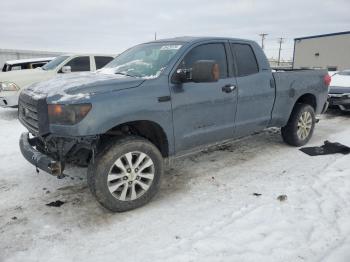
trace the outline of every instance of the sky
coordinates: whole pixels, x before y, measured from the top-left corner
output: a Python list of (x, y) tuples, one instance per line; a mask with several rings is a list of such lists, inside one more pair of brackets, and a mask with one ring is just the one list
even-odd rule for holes
[(174, 1), (160, 0), (147, 1), (85, 0), (62, 0), (58, 1), (44, 0), (13, 0), (0, 2), (0, 48), (70, 52), (119, 53), (136, 44), (153, 40), (157, 31), (157, 39), (181, 36), (219, 36), (251, 39), (261, 43), (260, 33), (268, 33), (265, 42), (265, 50), (269, 58), (278, 56), (278, 38), (284, 37), (281, 54), (283, 59), (291, 59), (293, 54), (293, 39), (297, 37), (345, 31), (350, 31), (350, 0), (344, 0), (323, 1), (317, 0), (295, 0), (291, 1), (263, 0), (178, 0)]

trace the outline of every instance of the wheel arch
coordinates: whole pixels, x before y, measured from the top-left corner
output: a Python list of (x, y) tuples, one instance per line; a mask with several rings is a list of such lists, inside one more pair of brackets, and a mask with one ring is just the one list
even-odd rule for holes
[(162, 126), (156, 122), (151, 120), (134, 120), (118, 124), (111, 128), (102, 135), (107, 136), (130, 135), (136, 135), (144, 138), (148, 140), (152, 143), (158, 148), (161, 153), (163, 157), (167, 157), (171, 154), (170, 149), (170, 144), (169, 137)]
[(317, 100), (315, 95), (310, 93), (306, 93), (306, 94), (301, 95), (296, 101), (293, 108), (294, 109), (296, 105), (300, 103), (305, 104), (307, 104), (313, 107), (316, 112), (317, 108)]

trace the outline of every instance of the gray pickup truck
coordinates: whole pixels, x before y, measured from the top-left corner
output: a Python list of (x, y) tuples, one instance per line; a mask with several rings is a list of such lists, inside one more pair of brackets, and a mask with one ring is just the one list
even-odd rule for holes
[(36, 167), (58, 177), (62, 177), (66, 162), (88, 166), (87, 181), (92, 193), (103, 206), (112, 211), (119, 212), (133, 209), (147, 203), (158, 191), (163, 170), (164, 160), (197, 151), (212, 145), (244, 136), (269, 127), (281, 127), (282, 138), (288, 145), (301, 146), (307, 143), (312, 136), (315, 124), (315, 115), (326, 110), (329, 78), (325, 70), (310, 70), (273, 73), (261, 48), (253, 41), (238, 39), (219, 38), (181, 37), (140, 44), (127, 50), (97, 72), (65, 75), (44, 82), (33, 84), (21, 92), (19, 100), (19, 121), (30, 131), (21, 135), (20, 146), (23, 156)]

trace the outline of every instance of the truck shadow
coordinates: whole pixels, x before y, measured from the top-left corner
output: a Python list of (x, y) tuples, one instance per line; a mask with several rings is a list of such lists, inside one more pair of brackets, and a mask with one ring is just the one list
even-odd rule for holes
[(350, 111), (342, 111), (339, 109), (329, 108), (331, 109), (328, 109), (324, 115), (325, 118), (330, 119), (328, 118), (342, 117), (346, 118), (350, 117)]

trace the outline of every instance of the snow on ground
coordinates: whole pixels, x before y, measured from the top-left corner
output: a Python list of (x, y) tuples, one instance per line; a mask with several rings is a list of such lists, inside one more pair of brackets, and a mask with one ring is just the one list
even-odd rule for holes
[[(36, 174), (35, 169), (22, 158), (18, 146), (18, 137), (24, 129), (16, 119), (16, 111), (0, 109), (0, 261), (241, 261), (350, 261), (350, 155), (334, 155), (309, 157), (295, 148), (285, 145), (281, 140), (279, 131), (272, 129), (218, 148), (176, 161), (168, 169), (164, 177), (160, 193), (150, 204), (131, 212), (112, 214), (97, 204), (87, 188), (84, 169), (70, 168), (67, 173), (72, 177), (59, 180), (42, 172)], [(336, 141), (350, 146), (350, 115), (327, 114), (322, 118), (309, 145), (322, 145), (324, 140)], [(60, 207), (50, 207), (45, 204), (57, 200), (67, 202)], [(287, 200), (281, 202), (276, 198), (280, 195), (287, 195)], [(253, 193), (262, 194), (257, 197)]]

